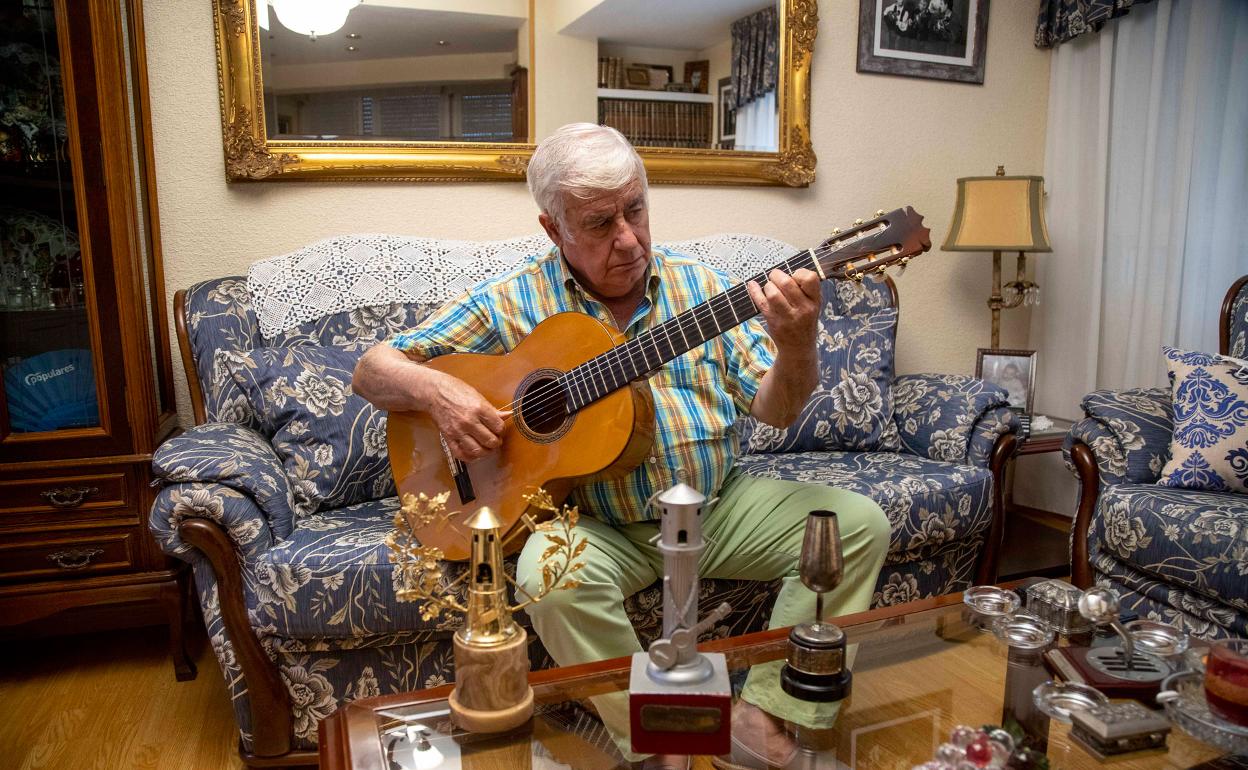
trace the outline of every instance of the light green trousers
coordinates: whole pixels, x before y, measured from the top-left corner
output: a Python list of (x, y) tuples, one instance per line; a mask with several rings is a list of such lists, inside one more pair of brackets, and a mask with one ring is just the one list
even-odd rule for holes
[[(768, 581), (783, 580), (767, 627), (782, 627), (814, 619), (815, 595), (801, 583), (796, 570), (808, 513), (819, 508), (837, 512), (845, 565), (843, 583), (825, 598), (825, 614), (830, 617), (867, 610), (888, 548), (890, 526), (880, 507), (873, 500), (851, 491), (814, 484), (760, 478), (733, 471), (721, 489), (719, 501), (701, 518), (706, 546), (699, 561), (699, 577)], [(662, 555), (650, 541), (660, 528), (657, 521), (613, 527), (589, 516), (582, 516), (574, 533), (589, 542), (582, 557), (586, 565), (575, 575), (582, 585), (570, 590), (555, 591), (526, 609), (540, 639), (560, 667), (631, 654), (643, 650), (624, 609), (623, 600), (663, 577)], [(792, 698), (781, 690), (779, 676), (782, 660), (753, 667), (740, 696), (771, 714), (811, 727), (830, 727), (838, 704), (813, 704)], [(628, 760), (639, 758), (629, 750), (627, 692), (593, 698), (596, 709)], [(536, 593), (541, 581), (540, 553), (550, 544), (537, 534), (527, 541), (518, 562), (517, 579), (526, 590)], [(699, 607), (701, 615), (713, 608)]]

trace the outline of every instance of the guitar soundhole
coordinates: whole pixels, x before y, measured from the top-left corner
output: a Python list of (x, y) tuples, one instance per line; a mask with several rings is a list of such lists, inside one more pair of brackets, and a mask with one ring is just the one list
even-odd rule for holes
[(523, 435), (535, 442), (544, 443), (556, 440), (566, 432), (572, 423), (566, 392), (557, 379), (562, 373), (555, 370), (540, 370), (533, 373), (521, 384), (518, 410), (516, 414), (518, 427)]

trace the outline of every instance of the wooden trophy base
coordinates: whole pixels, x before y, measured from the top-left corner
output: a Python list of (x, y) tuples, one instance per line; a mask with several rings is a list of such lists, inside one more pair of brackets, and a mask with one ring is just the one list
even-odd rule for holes
[(455, 687), (448, 700), (453, 722), (462, 729), (478, 733), (496, 733), (511, 730), (527, 722), (533, 714), (533, 692), (528, 683), (529, 661), (527, 647), (527, 635), (522, 628), (515, 639), (502, 645), (482, 647), (464, 643), (457, 634), (453, 636), (456, 677)]

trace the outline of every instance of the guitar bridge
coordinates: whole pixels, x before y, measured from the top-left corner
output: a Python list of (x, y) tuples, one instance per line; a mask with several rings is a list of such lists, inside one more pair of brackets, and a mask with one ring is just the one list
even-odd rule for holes
[(439, 439), (450, 473), (455, 484), (457, 494), (461, 505), (470, 502), (475, 499), (475, 493), (467, 466), (464, 462), (454, 457), (443, 435), (439, 432)]

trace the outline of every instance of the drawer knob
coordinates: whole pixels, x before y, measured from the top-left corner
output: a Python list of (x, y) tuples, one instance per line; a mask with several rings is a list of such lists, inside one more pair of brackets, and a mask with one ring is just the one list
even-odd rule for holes
[(84, 568), (91, 562), (93, 558), (103, 553), (101, 548), (83, 548), (59, 551), (48, 554), (47, 558), (55, 563), (59, 567), (66, 570), (75, 570)]
[(54, 507), (66, 509), (80, 506), (88, 496), (98, 493), (98, 487), (63, 487), (41, 492), (42, 496)]

